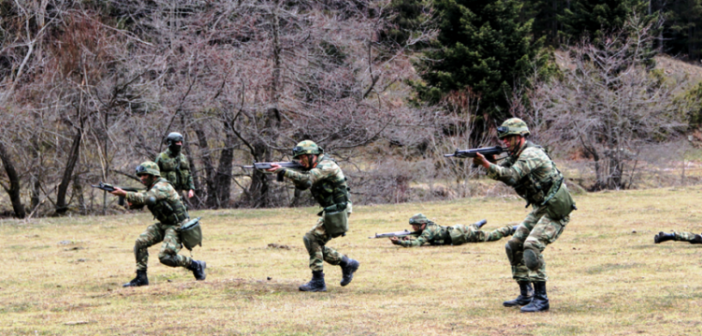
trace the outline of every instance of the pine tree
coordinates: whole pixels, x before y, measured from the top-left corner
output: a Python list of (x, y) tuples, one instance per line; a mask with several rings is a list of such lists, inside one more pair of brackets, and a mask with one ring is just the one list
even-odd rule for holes
[(520, 22), (521, 3), (514, 0), (437, 0), (434, 5), (436, 18), (440, 29), (438, 39), (439, 47), (425, 52), (425, 60), (418, 64), (424, 83), (414, 83), (419, 99), (431, 103), (437, 103), (450, 92), (470, 89), (481, 96), (480, 105), (482, 115), (486, 114), (496, 122), (509, 117), (509, 99), (514, 85), (525, 82), (525, 78), (531, 74), (536, 62), (537, 68), (542, 68), (547, 59), (540, 51), (544, 40), (534, 40), (531, 33), (531, 21)]
[(600, 37), (619, 30), (624, 26), (627, 19), (634, 12), (638, 15), (645, 16), (647, 20), (651, 20), (656, 16), (648, 13), (648, 1), (638, 0), (572, 0), (570, 8), (566, 8), (563, 15), (558, 15), (558, 20), (563, 25), (562, 33), (566, 39), (569, 39), (571, 43), (578, 42), (583, 38), (588, 38), (596, 40)]

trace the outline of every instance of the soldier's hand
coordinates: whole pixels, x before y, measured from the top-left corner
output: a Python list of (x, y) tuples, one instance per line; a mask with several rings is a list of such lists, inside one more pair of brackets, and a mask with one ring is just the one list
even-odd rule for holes
[(270, 169), (266, 169), (266, 171), (273, 173), (274, 173), (279, 169), (282, 167), (279, 164), (275, 163), (271, 163), (271, 167)]
[(194, 197), (195, 193), (194, 190), (190, 189), (192, 190), (189, 190), (188, 194), (188, 198), (190, 198)]
[(126, 196), (127, 194), (127, 192), (118, 187), (115, 187), (115, 190), (110, 193), (116, 196)]
[(392, 243), (396, 245), (399, 245), (400, 244), (399, 241), (398, 237), (391, 237), (389, 238)]
[(473, 165), (478, 165), (482, 166), (487, 169), (488, 167), (489, 169), (490, 164), (487, 160), (482, 154), (478, 153), (476, 153), (476, 157), (473, 158)]

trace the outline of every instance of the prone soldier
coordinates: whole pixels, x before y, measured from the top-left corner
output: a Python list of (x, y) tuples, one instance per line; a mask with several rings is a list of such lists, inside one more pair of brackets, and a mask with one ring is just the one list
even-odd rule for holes
[(155, 162), (157, 163), (163, 177), (169, 181), (180, 196), (183, 190), (187, 190), (188, 199), (194, 197), (194, 185), (189, 162), (186, 157), (181, 151), (184, 139), (181, 133), (173, 132), (166, 137), (165, 141), (168, 145), (168, 149), (157, 156)]
[(680, 241), (684, 241), (688, 242), (692, 244), (702, 244), (702, 235), (688, 232), (677, 232), (669, 233), (659, 232), (654, 238), (654, 243), (657, 244), (667, 241), (671, 240)]
[(195, 280), (204, 280), (206, 276), (205, 271), (207, 264), (203, 261), (194, 260), (189, 257), (178, 254), (182, 246), (178, 231), (180, 227), (188, 221), (189, 216), (180, 196), (166, 179), (161, 178), (158, 165), (150, 161), (146, 161), (136, 167), (136, 174), (147, 189), (141, 192), (127, 192), (117, 187), (111, 194), (125, 197), (130, 207), (137, 207), (146, 205), (158, 222), (148, 227), (135, 242), (134, 251), (136, 262), (136, 277), (122, 287), (134, 287), (148, 285), (147, 268), (149, 252), (147, 248), (163, 241), (158, 257), (161, 263), (171, 267), (183, 267), (193, 272)]
[(405, 247), (417, 247), (425, 244), (436, 245), (460, 245), (466, 243), (472, 243), (496, 241), (508, 236), (512, 235), (517, 227), (515, 226), (507, 226), (488, 232), (479, 229), (486, 223), (484, 222), (475, 223), (468, 226), (460, 224), (453, 226), (440, 226), (431, 221), (424, 215), (420, 213), (413, 216), (409, 219), (409, 223), (413, 228), (414, 232), (422, 232), (416, 239), (401, 239), (394, 237), (389, 238), (393, 244)]
[(322, 216), (311, 230), (304, 235), (303, 241), (309, 254), (309, 266), (312, 272), (312, 279), (299, 287), (299, 291), (326, 292), (323, 269), (323, 260), (332, 265), (340, 265), (342, 272), (341, 286), (346, 286), (352, 281), (354, 272), (361, 266), (359, 262), (344, 255), (325, 245), (332, 239), (344, 235), (348, 229), (348, 217), (352, 211), (352, 205), (345, 177), (341, 169), (333, 159), (325, 155), (323, 149), (312, 141), (306, 140), (297, 144), (292, 151), (293, 159), (297, 160), (304, 168), (300, 171), (286, 169), (275, 163), (267, 171), (276, 173), (281, 181), (285, 178), (291, 180), (298, 189), (310, 189), (312, 196), (323, 207)]
[(507, 119), (497, 130), (498, 137), (508, 149), (509, 155), (501, 164), (494, 164), (494, 157), (487, 158), (478, 152), (472, 163), (485, 167), (488, 177), (501, 181), (514, 188), (519, 195), (527, 201), (527, 207), (532, 204), (532, 210), (516, 231), (506, 246), (506, 252), (512, 268), (512, 273), (520, 288), (520, 294), (516, 299), (503, 302), (505, 307), (522, 306), (521, 312), (535, 312), (546, 311), (550, 308), (546, 290), (547, 276), (543, 252), (547, 245), (553, 243), (561, 234), (570, 220), (569, 214), (575, 209), (575, 204), (565, 185), (563, 176), (551, 159), (542, 148), (526, 139), (530, 132), (525, 122), (517, 118)]

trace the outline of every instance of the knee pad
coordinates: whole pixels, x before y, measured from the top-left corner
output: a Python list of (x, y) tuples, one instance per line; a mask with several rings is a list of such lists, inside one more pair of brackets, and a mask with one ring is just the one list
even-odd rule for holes
[(312, 248), (312, 244), (310, 239), (311, 239), (308, 234), (305, 234), (305, 236), (303, 236), (303, 241), (306, 248), (309, 253), (311, 254), (313, 253)]
[(505, 246), (507, 256), (509, 261), (512, 266), (514, 263), (513, 258), (514, 260), (513, 252), (509, 243), (508, 242)]
[(520, 242), (513, 240), (509, 240), (505, 246), (506, 252), (507, 255), (511, 265), (518, 265), (521, 261), (519, 255), (522, 248), (522, 244)]
[(163, 255), (159, 255), (159, 259), (161, 263), (167, 266), (174, 267), (178, 266), (177, 265), (177, 255), (164, 254)]
[(526, 267), (530, 270), (535, 271), (539, 269), (542, 265), (541, 266), (541, 261), (538, 254), (535, 250), (531, 249), (525, 249), (524, 254), (524, 259)]

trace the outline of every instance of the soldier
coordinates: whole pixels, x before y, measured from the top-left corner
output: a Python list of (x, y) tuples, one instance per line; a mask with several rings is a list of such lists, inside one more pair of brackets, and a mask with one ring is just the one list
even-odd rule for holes
[(205, 270), (207, 264), (203, 261), (194, 260), (189, 257), (177, 254), (182, 246), (177, 230), (180, 226), (188, 221), (188, 213), (179, 195), (167, 180), (161, 178), (159, 169), (155, 162), (147, 161), (136, 167), (136, 175), (140, 177), (142, 183), (148, 188), (144, 192), (127, 192), (119, 188), (111, 193), (117, 196), (125, 196), (130, 207), (137, 207), (146, 205), (153, 215), (159, 222), (148, 227), (139, 237), (136, 241), (134, 249), (136, 260), (136, 269), (137, 276), (122, 287), (132, 287), (148, 285), (147, 269), (148, 259), (148, 247), (163, 241), (159, 254), (159, 259), (162, 264), (173, 267), (184, 267), (193, 272), (196, 280), (204, 280), (206, 276)]
[(332, 265), (340, 265), (342, 272), (341, 286), (346, 286), (352, 281), (353, 275), (361, 264), (357, 261), (350, 258), (325, 245), (332, 239), (344, 235), (348, 229), (348, 217), (352, 211), (352, 205), (345, 177), (342, 171), (335, 161), (324, 154), (323, 149), (308, 139), (297, 144), (292, 151), (293, 159), (298, 160), (301, 165), (306, 168), (302, 171), (296, 171), (282, 168), (275, 163), (268, 171), (278, 174), (278, 180), (291, 179), (297, 188), (304, 190), (309, 188), (314, 199), (323, 207), (322, 216), (314, 227), (302, 238), (310, 257), (309, 266), (312, 272), (312, 279), (299, 287), (299, 291), (306, 291), (321, 292), (326, 291), (323, 269), (323, 260)]
[(472, 224), (468, 226), (460, 224), (451, 227), (439, 226), (420, 213), (413, 216), (409, 219), (409, 223), (413, 228), (413, 232), (421, 232), (421, 235), (415, 239), (400, 239), (397, 237), (389, 237), (393, 244), (405, 247), (417, 247), (427, 243), (431, 245), (460, 245), (466, 243), (472, 243), (496, 241), (513, 234), (517, 227), (515, 226), (506, 226), (490, 232), (481, 231), (480, 229), (486, 222)]
[(654, 243), (657, 244), (670, 240), (681, 241), (686, 241), (692, 244), (702, 244), (702, 235), (688, 232), (677, 232), (669, 233), (659, 232), (654, 238)]
[(158, 155), (155, 161), (164, 177), (171, 183), (180, 196), (183, 190), (188, 190), (187, 196), (191, 199), (194, 195), (194, 187), (192, 175), (191, 175), (189, 162), (181, 150), (183, 143), (183, 137), (180, 133), (172, 132), (167, 137), (165, 141), (168, 145), (168, 149)]
[[(479, 153), (474, 160), (474, 164), (483, 166), (487, 171), (488, 176), (513, 187), (518, 194), (527, 201), (527, 207), (532, 204), (532, 211), (518, 228), (506, 246), (506, 252), (511, 265), (513, 277), (519, 284), (520, 294), (516, 299), (504, 302), (505, 307), (522, 306), (521, 312), (536, 312), (549, 310), (549, 304), (546, 291), (547, 274), (542, 252), (548, 244), (552, 243), (560, 236), (570, 219), (569, 215), (576, 207), (565, 185), (563, 176), (554, 163), (541, 147), (530, 142), (526, 138), (530, 133), (525, 122), (517, 118), (510, 118), (497, 128), (498, 136), (508, 150), (509, 156), (500, 164), (494, 164), (494, 157), (487, 158)], [(530, 283), (534, 285), (533, 291)]]

